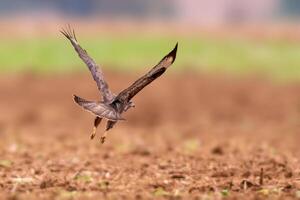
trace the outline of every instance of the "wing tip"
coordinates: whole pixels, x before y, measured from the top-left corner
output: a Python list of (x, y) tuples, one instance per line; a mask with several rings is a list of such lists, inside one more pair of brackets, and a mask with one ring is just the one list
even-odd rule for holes
[(77, 41), (76, 35), (74, 30), (69, 23), (66, 27), (67, 28), (61, 28), (61, 30), (59, 32), (64, 35), (67, 39)]
[(171, 65), (172, 64), (173, 64), (176, 58), (178, 46), (178, 41), (175, 46), (171, 52), (167, 55), (167, 57), (171, 57), (172, 59)]

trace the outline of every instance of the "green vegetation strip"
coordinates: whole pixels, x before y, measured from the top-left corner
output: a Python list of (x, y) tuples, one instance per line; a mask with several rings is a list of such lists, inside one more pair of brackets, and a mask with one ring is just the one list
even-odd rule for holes
[[(154, 65), (165, 54), (171, 50), (178, 40), (179, 44), (178, 57), (176, 63), (176, 67), (178, 71), (195, 70), (212, 72), (241, 73), (254, 73), (282, 79), (300, 79), (300, 44), (289, 42), (267, 40), (269, 41), (227, 39), (200, 37), (202, 36), (192, 38), (186, 37), (177, 38), (157, 37), (145, 37), (141, 36), (133, 37), (100, 36), (89, 38), (78, 38), (83, 47), (87, 50), (97, 62), (102, 64), (105, 69), (126, 71), (143, 70)], [(1, 44), (0, 49), (0, 72), (20, 72), (24, 71), (45, 72), (68, 72), (72, 71), (85, 70), (81, 62), (66, 39), (58, 34), (57, 38), (14, 39), (0, 39)]]

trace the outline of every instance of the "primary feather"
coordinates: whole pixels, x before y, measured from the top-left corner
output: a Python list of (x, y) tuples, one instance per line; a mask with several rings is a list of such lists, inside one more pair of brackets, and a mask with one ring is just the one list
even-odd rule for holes
[(77, 53), (82, 60), (87, 66), (91, 72), (92, 76), (96, 83), (98, 88), (101, 93), (104, 102), (111, 102), (115, 96), (109, 89), (109, 87), (107, 83), (104, 78), (102, 70), (100, 68), (95, 62), (88, 54), (86, 50), (85, 50), (78, 44), (74, 30), (73, 29), (73, 32), (69, 26), (68, 27), (65, 31), (64, 28), (61, 32), (71, 43)]

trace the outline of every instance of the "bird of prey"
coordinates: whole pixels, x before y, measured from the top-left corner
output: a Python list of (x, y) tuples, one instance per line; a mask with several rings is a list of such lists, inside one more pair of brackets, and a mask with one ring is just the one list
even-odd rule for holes
[(95, 101), (89, 101), (75, 95), (74, 96), (74, 101), (80, 106), (86, 110), (96, 115), (94, 122), (94, 126), (93, 131), (90, 137), (93, 139), (96, 134), (96, 130), (100, 123), (104, 117), (107, 121), (106, 129), (101, 138), (101, 142), (104, 143), (108, 131), (120, 120), (124, 120), (121, 115), (122, 113), (127, 111), (130, 108), (135, 106), (131, 99), (146, 86), (156, 79), (162, 75), (171, 64), (175, 61), (178, 44), (177, 42), (174, 49), (169, 53), (156, 65), (147, 73), (134, 82), (134, 83), (127, 88), (122, 91), (117, 95), (111, 92), (100, 68), (95, 62), (88, 54), (86, 50), (81, 47), (78, 42), (74, 31), (68, 25), (68, 29), (62, 29), (61, 32), (71, 43), (78, 55), (81, 59), (87, 66), (91, 72), (92, 76), (95, 81), (100, 92), (103, 100), (99, 102)]

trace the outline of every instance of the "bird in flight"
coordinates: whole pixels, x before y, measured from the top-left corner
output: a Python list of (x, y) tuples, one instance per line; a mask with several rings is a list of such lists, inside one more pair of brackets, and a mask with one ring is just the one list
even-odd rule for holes
[(115, 124), (120, 120), (124, 120), (121, 115), (122, 113), (135, 106), (131, 99), (146, 86), (156, 79), (162, 75), (171, 64), (175, 61), (178, 44), (177, 42), (174, 49), (169, 53), (156, 65), (147, 73), (134, 82), (134, 83), (127, 88), (122, 91), (117, 95), (111, 92), (106, 81), (105, 80), (101, 69), (82, 47), (78, 43), (74, 30), (73, 31), (69, 25), (67, 28), (60, 31), (71, 43), (81, 60), (86, 64), (90, 71), (95, 82), (96, 82), (98, 89), (101, 93), (102, 101), (99, 102), (86, 100), (78, 96), (74, 95), (74, 101), (81, 107), (95, 115), (93, 131), (90, 137), (92, 139), (95, 137), (97, 128), (101, 122), (103, 118), (107, 120), (107, 123), (105, 131), (101, 138), (101, 142), (104, 143), (107, 135), (107, 131), (114, 127)]

